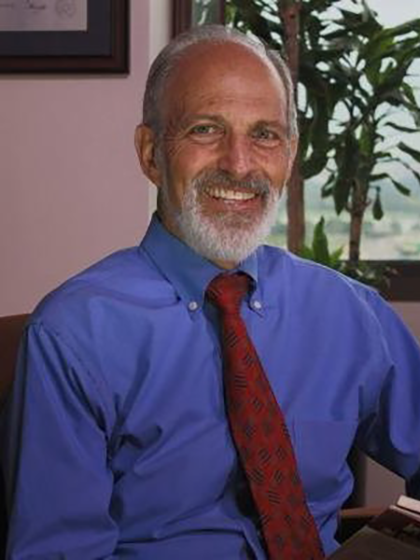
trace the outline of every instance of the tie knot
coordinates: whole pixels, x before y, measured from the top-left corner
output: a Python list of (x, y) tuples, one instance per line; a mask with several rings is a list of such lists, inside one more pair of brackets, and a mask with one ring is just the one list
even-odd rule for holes
[(238, 313), (240, 308), (241, 303), (244, 297), (247, 293), (249, 289), (249, 277), (243, 273), (227, 274), (223, 273), (215, 277), (209, 284), (206, 291), (207, 296), (211, 302), (215, 304), (218, 309), (226, 313)]

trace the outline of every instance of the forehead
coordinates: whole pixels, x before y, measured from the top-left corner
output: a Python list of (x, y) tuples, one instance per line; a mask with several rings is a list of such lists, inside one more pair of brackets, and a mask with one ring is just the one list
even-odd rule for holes
[(190, 46), (176, 63), (166, 83), (161, 108), (165, 120), (173, 117), (180, 112), (185, 113), (205, 111), (231, 110), (245, 110), (261, 118), (285, 121), (287, 113), (287, 104), (285, 87), (273, 64), (261, 54), (244, 45), (230, 42), (231, 43), (206, 43)]

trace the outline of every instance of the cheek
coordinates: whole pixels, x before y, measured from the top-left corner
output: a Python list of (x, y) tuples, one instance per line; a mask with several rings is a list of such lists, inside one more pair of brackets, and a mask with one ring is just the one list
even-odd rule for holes
[(266, 169), (274, 185), (280, 188), (282, 188), (290, 173), (291, 167), (291, 162), (290, 158), (283, 156), (279, 155), (277, 159), (274, 161), (271, 160), (268, 164)]
[(179, 207), (181, 205), (186, 192), (190, 187), (193, 180), (199, 172), (199, 171), (190, 159), (178, 158), (172, 158), (166, 167), (166, 181), (169, 197), (172, 201), (172, 203)]
[(193, 151), (179, 153), (177, 157), (172, 160), (172, 164), (173, 176), (181, 187), (181, 184), (184, 189), (188, 187), (190, 183), (205, 171), (208, 170), (217, 168), (217, 160), (209, 154), (205, 153), (201, 150), (197, 150)]
[(178, 141), (177, 139), (165, 137), (165, 152), (166, 154), (168, 159), (175, 159), (181, 157), (184, 151), (183, 147), (183, 143)]

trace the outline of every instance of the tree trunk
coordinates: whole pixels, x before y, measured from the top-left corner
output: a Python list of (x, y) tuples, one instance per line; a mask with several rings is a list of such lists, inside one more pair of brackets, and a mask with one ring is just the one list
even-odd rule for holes
[(359, 263), (363, 221), (365, 211), (368, 205), (366, 190), (360, 182), (356, 180), (355, 181), (352, 191), (350, 214), (350, 225), (349, 248), (349, 263), (351, 266), (355, 266)]
[(305, 217), (304, 194), (304, 185), (296, 158), (293, 168), (291, 176), (288, 183), (287, 192), (287, 214), (288, 220), (287, 235), (288, 249), (293, 252), (298, 254), (301, 250), (303, 246), (305, 238)]
[[(287, 192), (288, 239), (288, 247), (290, 251), (297, 253), (302, 249), (305, 236), (305, 218), (304, 195), (303, 181), (300, 171), (297, 157), (293, 166), (291, 177), (289, 181)], [(297, 103), (297, 92), (299, 69), (299, 48), (300, 20), (299, 16), (301, 5), (301, 0), (278, 0), (278, 13), (283, 23), (285, 50), (292, 78), (295, 98)]]

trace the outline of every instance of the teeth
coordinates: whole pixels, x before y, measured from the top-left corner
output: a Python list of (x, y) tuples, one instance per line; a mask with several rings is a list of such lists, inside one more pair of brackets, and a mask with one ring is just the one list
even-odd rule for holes
[(227, 190), (219, 188), (214, 188), (206, 192), (210, 195), (215, 198), (220, 198), (228, 200), (249, 200), (255, 197), (255, 193), (248, 193), (230, 190)]

